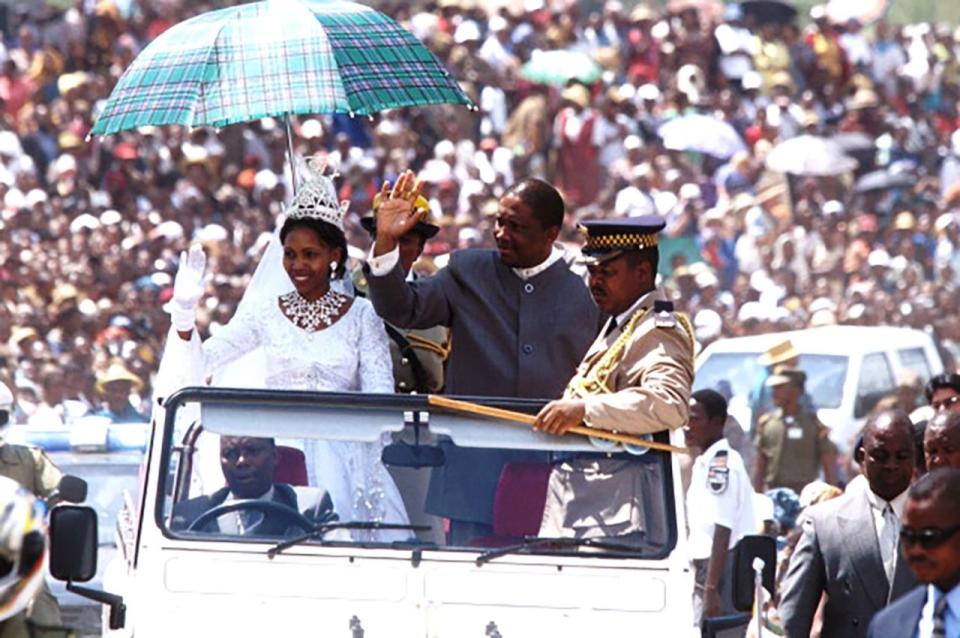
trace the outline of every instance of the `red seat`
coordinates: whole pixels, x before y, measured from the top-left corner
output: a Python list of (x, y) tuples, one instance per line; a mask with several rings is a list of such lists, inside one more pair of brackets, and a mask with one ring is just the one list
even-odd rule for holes
[(291, 447), (278, 445), (276, 447), (278, 456), (277, 463), (274, 470), (274, 482), (279, 483), (285, 483), (294, 486), (308, 486), (309, 483), (304, 454), (301, 450)]
[(506, 464), (501, 472), (494, 501), (493, 522), (494, 535), (470, 540), (469, 544), (474, 546), (495, 547), (507, 545), (521, 541), (526, 536), (537, 536), (541, 525), (552, 465), (546, 463), (518, 462)]

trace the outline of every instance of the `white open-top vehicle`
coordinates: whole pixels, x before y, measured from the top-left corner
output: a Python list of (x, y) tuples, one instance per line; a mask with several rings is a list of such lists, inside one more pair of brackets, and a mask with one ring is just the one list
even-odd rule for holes
[[(700, 636), (692, 625), (691, 593), (694, 583), (687, 556), (684, 514), (677, 459), (664, 451), (631, 454), (618, 447), (602, 449), (583, 436), (548, 436), (521, 425), (430, 407), (426, 396), (249, 391), (204, 388), (183, 390), (167, 399), (164, 419), (155, 423), (148, 448), (145, 477), (138, 501), (120, 514), (118, 562), (106, 571), (103, 594), (77, 586), (96, 571), (96, 516), (81, 506), (56, 507), (51, 520), (51, 572), (73, 591), (105, 601), (104, 634), (112, 636), (364, 636), (368, 637), (555, 636)], [(273, 437), (282, 450), (274, 481), (292, 484), (300, 506), (284, 514), (297, 531), (277, 537), (236, 536), (170, 525), (176, 503), (224, 487), (223, 478), (206, 459), (219, 457), (215, 435)], [(650, 478), (644, 491), (633, 496), (648, 532), (640, 543), (537, 538), (552, 462), (582, 454), (622, 456), (625, 462), (646, 464)], [(306, 479), (301, 450), (309, 439), (375, 442), (385, 433), (394, 439), (382, 456), (401, 489), (411, 522), (420, 525), (392, 543), (363, 540), (362, 529), (394, 521), (341, 521), (317, 525), (300, 512), (321, 490)], [(525, 460), (508, 464), (500, 475), (494, 510), (494, 535), (459, 546), (446, 545), (441, 521), (424, 512), (422, 487), (433, 468), (443, 464), (448, 445), (524, 451)], [(542, 405), (536, 401), (480, 399), (484, 404), (531, 413)], [(655, 440), (683, 444), (679, 432), (656, 434)], [(728, 622), (745, 624), (749, 616)]]

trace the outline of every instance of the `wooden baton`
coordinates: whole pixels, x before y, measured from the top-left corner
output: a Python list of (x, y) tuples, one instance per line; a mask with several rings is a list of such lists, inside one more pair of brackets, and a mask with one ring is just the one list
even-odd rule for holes
[[(439, 395), (431, 394), (427, 396), (429, 405), (450, 410), (532, 425), (536, 420), (536, 416), (520, 412), (487, 406), (476, 403), (453, 399)], [(568, 431), (576, 434), (620, 443), (640, 446), (663, 451), (681, 454), (689, 453), (687, 449), (656, 441), (648, 440), (636, 436), (595, 429), (580, 425), (572, 427)]]

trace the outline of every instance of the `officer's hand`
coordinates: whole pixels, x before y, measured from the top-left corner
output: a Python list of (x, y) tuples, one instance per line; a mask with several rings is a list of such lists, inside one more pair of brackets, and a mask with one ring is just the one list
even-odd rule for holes
[(706, 619), (722, 615), (721, 614), (721, 602), (719, 592), (716, 588), (707, 587), (704, 592), (704, 606), (703, 615)]
[(582, 400), (574, 399), (572, 400), (557, 400), (549, 403), (539, 413), (533, 426), (533, 428), (550, 434), (563, 435), (572, 427), (582, 424), (585, 414), (585, 404)]

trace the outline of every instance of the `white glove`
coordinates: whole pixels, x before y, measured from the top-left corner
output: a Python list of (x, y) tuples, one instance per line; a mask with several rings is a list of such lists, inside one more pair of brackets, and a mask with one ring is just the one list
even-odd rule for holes
[(192, 330), (195, 324), (195, 310), (204, 291), (204, 277), (206, 257), (202, 247), (198, 244), (193, 244), (188, 251), (181, 252), (178, 270), (174, 280), (173, 296), (169, 308), (173, 325), (177, 331), (184, 332)]

